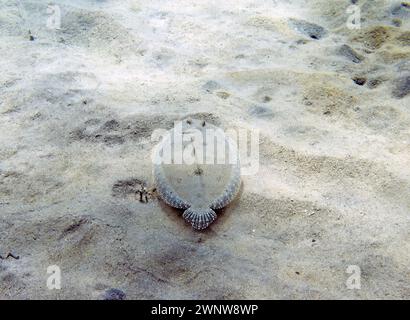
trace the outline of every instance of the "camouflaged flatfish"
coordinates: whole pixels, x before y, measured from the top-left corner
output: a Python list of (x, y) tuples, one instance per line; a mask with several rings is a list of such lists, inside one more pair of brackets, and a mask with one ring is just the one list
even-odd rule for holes
[[(162, 140), (154, 154), (155, 159), (153, 169), (153, 174), (158, 194), (167, 204), (175, 208), (184, 209), (183, 218), (192, 225), (194, 229), (199, 230), (207, 228), (217, 217), (215, 210), (223, 208), (233, 200), (239, 191), (241, 183), (239, 157), (235, 143), (224, 134), (222, 130), (204, 121), (187, 119), (181, 122), (179, 129), (175, 126)], [(226, 147), (217, 151), (219, 146)], [(222, 160), (218, 158), (222, 155)]]

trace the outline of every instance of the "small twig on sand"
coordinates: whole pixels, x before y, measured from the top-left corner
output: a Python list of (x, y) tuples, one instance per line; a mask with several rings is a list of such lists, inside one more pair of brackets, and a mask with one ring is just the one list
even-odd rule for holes
[(17, 260), (21, 257), (17, 256), (16, 256), (10, 252), (6, 255), (5, 259), (4, 257), (0, 255), (0, 259), (3, 260), (10, 258), (10, 257)]

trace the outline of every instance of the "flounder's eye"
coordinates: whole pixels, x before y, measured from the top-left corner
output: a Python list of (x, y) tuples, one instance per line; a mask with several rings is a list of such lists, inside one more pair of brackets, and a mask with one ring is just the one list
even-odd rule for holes
[(186, 122), (189, 124), (192, 124), (192, 120), (188, 119)]
[(202, 123), (203, 128), (205, 126), (206, 122), (204, 120)]

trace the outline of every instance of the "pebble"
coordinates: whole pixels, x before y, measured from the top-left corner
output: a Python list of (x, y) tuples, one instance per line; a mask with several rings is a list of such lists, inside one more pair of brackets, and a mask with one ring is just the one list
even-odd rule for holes
[(272, 118), (274, 115), (272, 111), (268, 108), (263, 106), (253, 106), (249, 109), (248, 113), (252, 115), (261, 118)]
[(367, 79), (364, 77), (354, 77), (352, 80), (358, 85), (362, 86), (366, 83)]
[(406, 2), (404, 1), (402, 2), (394, 5), (391, 10), (392, 15), (395, 16), (401, 17), (403, 18), (410, 17), (410, 2)]
[(202, 87), (206, 92), (211, 93), (216, 90), (220, 89), (221, 87), (221, 86), (218, 82), (211, 80), (209, 81), (207, 81)]
[(356, 52), (356, 51), (349, 46), (345, 44), (339, 48), (338, 54), (343, 56), (347, 58), (351, 61), (355, 63), (359, 63), (363, 61), (364, 59), (364, 57)]
[(368, 81), (367, 86), (372, 89), (378, 87), (382, 82), (382, 80), (378, 79), (372, 79)]
[(406, 96), (410, 93), (410, 74), (399, 78), (395, 80), (393, 84), (394, 86), (392, 93), (392, 95), (396, 98), (402, 98)]
[(296, 30), (312, 39), (318, 40), (325, 36), (327, 34), (326, 30), (322, 26), (309, 22), (302, 20), (294, 19), (290, 19), (289, 22)]
[(104, 300), (125, 300), (126, 296), (126, 295), (122, 290), (114, 288), (112, 288), (105, 291), (102, 298)]

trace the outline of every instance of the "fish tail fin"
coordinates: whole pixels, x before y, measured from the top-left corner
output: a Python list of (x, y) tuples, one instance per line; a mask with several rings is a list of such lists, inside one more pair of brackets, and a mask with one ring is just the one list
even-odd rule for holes
[(183, 217), (187, 222), (191, 223), (192, 227), (197, 230), (202, 230), (208, 227), (216, 218), (217, 217), (215, 211), (209, 208), (203, 209), (202, 207), (201, 209), (195, 208), (189, 208), (183, 212)]

